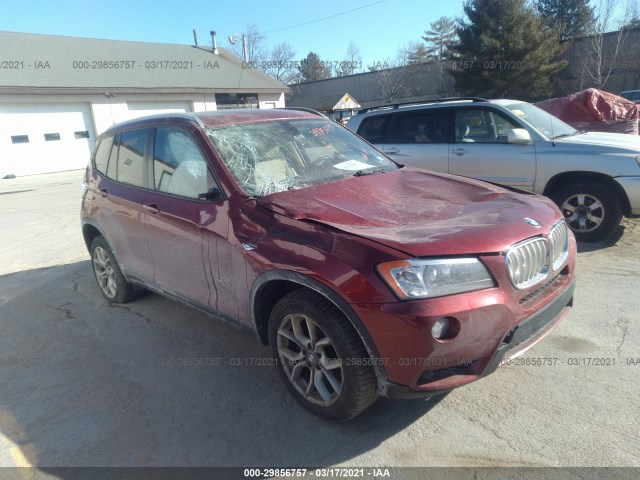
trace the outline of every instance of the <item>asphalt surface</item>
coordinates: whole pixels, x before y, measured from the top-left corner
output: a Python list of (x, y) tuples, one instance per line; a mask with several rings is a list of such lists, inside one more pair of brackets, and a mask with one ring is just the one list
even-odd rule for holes
[(46, 467), (91, 466), (458, 466), (640, 466), (640, 221), (628, 219), (608, 241), (595, 245), (580, 245), (575, 308), (556, 331), (514, 363), (480, 381), (431, 400), (393, 401), (382, 399), (354, 421), (337, 425), (320, 420), (297, 405), (280, 381), (274, 367), (249, 365), (248, 358), (269, 358), (269, 351), (253, 337), (153, 293), (124, 306), (112, 306), (104, 301), (95, 282), (80, 231), (79, 209), (82, 171), (0, 180), (0, 466), (35, 466), (46, 476)]

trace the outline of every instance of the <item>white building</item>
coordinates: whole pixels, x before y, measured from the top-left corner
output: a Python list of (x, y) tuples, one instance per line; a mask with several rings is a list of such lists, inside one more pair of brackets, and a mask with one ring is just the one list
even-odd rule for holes
[(243, 67), (242, 60), (226, 50), (219, 48), (216, 55), (210, 47), (91, 39), (19, 33), (0, 32), (0, 153), (0, 178), (6, 174), (24, 175), (85, 168), (96, 137), (112, 124), (138, 116), (167, 112), (209, 111), (225, 108), (265, 108), (284, 107), (284, 93), (289, 89), (258, 70)]

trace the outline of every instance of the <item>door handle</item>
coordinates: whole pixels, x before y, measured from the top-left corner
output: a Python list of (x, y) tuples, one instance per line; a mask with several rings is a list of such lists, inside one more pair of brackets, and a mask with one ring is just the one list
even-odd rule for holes
[(157, 205), (158, 204), (152, 203), (148, 204), (144, 204), (142, 208), (151, 214), (155, 214), (160, 213), (160, 210)]
[(451, 153), (453, 153), (459, 156), (461, 156), (469, 152), (466, 149), (462, 148), (458, 148), (456, 149), (451, 151)]
[(399, 148), (395, 147), (391, 147), (384, 150), (384, 153), (388, 153), (395, 154), (399, 153)]
[(108, 195), (108, 190), (105, 188), (100, 188), (99, 191), (102, 197), (107, 197)]

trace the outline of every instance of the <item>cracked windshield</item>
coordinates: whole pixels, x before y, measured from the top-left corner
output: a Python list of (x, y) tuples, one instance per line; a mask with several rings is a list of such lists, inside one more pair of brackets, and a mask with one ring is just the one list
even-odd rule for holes
[(318, 185), (348, 177), (378, 173), (398, 169), (396, 165), (366, 143), (333, 122), (325, 119), (306, 119), (244, 124), (208, 129), (208, 133), (229, 170), (242, 189), (250, 196), (257, 197), (288, 190)]

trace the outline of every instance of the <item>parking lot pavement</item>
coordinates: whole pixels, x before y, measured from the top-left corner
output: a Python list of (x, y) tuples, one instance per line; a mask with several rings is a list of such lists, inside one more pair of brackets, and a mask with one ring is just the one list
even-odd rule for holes
[(581, 245), (578, 261), (578, 287), (573, 311), (554, 333), (518, 360), (478, 382), (431, 400), (400, 401), (379, 400), (372, 408), (349, 423), (337, 425), (320, 420), (296, 405), (272, 367), (249, 365), (247, 359), (268, 358), (270, 352), (252, 337), (153, 293), (127, 305), (111, 306), (101, 298), (80, 233), (79, 213), (81, 172), (69, 172), (0, 181), (0, 399), (0, 465), (69, 466), (524, 466), (640, 466), (640, 416), (638, 412), (640, 357), (640, 221), (627, 219), (612, 241), (593, 246)]

